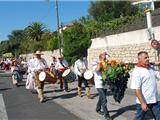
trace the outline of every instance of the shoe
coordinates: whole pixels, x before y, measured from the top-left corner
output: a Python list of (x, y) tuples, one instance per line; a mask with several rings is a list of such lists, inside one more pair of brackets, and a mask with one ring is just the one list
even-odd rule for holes
[(60, 91), (63, 91), (63, 88), (60, 88)]
[(66, 92), (70, 92), (70, 90), (68, 89), (63, 90)]
[(34, 94), (38, 94), (36, 90), (31, 90), (31, 93)]
[(16, 83), (15, 86), (18, 87), (19, 87), (18, 83)]
[(98, 114), (103, 115), (104, 115), (104, 112), (102, 111), (96, 111)]
[(109, 116), (105, 116), (105, 120), (111, 120), (113, 119)]
[(43, 103), (44, 102), (44, 98), (40, 98), (40, 103)]

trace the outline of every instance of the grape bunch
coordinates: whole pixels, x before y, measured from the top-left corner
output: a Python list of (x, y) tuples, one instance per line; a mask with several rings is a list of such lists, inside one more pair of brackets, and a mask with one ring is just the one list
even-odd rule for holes
[(126, 73), (126, 74), (118, 76), (116, 82), (114, 81), (109, 80), (107, 81), (107, 85), (109, 85), (109, 87), (113, 95), (114, 100), (119, 103), (120, 103), (123, 98), (124, 98), (124, 94), (127, 87), (128, 79), (130, 77), (129, 73)]

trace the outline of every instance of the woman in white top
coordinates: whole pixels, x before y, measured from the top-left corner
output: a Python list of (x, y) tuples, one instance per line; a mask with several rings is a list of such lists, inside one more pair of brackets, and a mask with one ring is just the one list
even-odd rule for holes
[(31, 89), (32, 90), (36, 89), (35, 85), (35, 81), (34, 78), (35, 80), (34, 76), (35, 76), (33, 71), (32, 70), (34, 67), (33, 60), (35, 59), (30, 59), (27, 64), (28, 69), (27, 72), (28, 73), (27, 76), (26, 85), (26, 89)]

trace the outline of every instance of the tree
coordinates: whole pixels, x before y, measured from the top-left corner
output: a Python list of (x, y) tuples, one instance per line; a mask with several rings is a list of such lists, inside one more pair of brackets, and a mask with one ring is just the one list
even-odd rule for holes
[(28, 26), (25, 30), (32, 41), (33, 41), (34, 45), (32, 49), (32, 51), (36, 51), (37, 49), (42, 50), (44, 50), (43, 41), (42, 42), (42, 37), (45, 32), (47, 32), (47, 30), (44, 24), (43, 24), (39, 22), (33, 22), (32, 24)]
[(25, 34), (24, 36), (24, 30), (13, 30), (10, 35), (8, 35), (9, 40), (8, 43), (10, 46), (10, 50), (9, 48), (8, 52), (12, 52), (14, 54), (12, 55), (17, 55), (21, 53), (22, 53), (23, 49), (20, 48), (22, 47), (20, 47), (23, 42), (23, 41), (25, 37), (24, 38)]
[(51, 50), (52, 51), (56, 49), (58, 49), (58, 38), (56, 37), (54, 37), (50, 39), (47, 41), (47, 50)]
[(34, 40), (37, 42), (39, 42), (43, 39), (41, 39), (43, 34), (46, 30), (46, 29), (45, 25), (39, 22), (33, 22), (31, 25), (26, 28), (27, 31), (29, 36)]
[(66, 29), (63, 33), (64, 42), (63, 47), (63, 53), (66, 58), (70, 64), (72, 64), (76, 61), (75, 60), (79, 58), (79, 56), (83, 55), (86, 56), (87, 54), (87, 50), (91, 43), (90, 37), (88, 37), (87, 32), (85, 28), (82, 24), (78, 23), (74, 23), (74, 25), (70, 28)]
[(106, 22), (112, 20), (116, 18), (118, 18), (126, 16), (130, 16), (135, 15), (138, 11), (138, 7), (133, 5), (132, 5), (130, 1), (92, 1), (90, 6), (89, 11), (90, 16), (91, 16), (97, 21), (102, 22)]

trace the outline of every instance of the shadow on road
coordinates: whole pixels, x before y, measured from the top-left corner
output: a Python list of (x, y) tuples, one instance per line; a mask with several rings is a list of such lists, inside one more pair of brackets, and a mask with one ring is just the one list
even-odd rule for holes
[[(126, 106), (121, 108), (117, 110), (111, 110), (108, 112), (117, 112), (111, 116), (112, 118), (113, 119), (114, 119), (124, 113), (130, 111), (136, 111), (136, 104), (128, 106)], [(153, 119), (153, 116), (150, 110), (149, 110), (146, 115), (145, 118), (146, 119)]]
[(0, 91), (4, 91), (12, 89), (13, 88), (4, 88), (0, 89)]
[(77, 94), (76, 92), (74, 93), (70, 93), (57, 96), (47, 97), (46, 96), (45, 101), (48, 101), (59, 98), (66, 99), (72, 98), (78, 95)]

